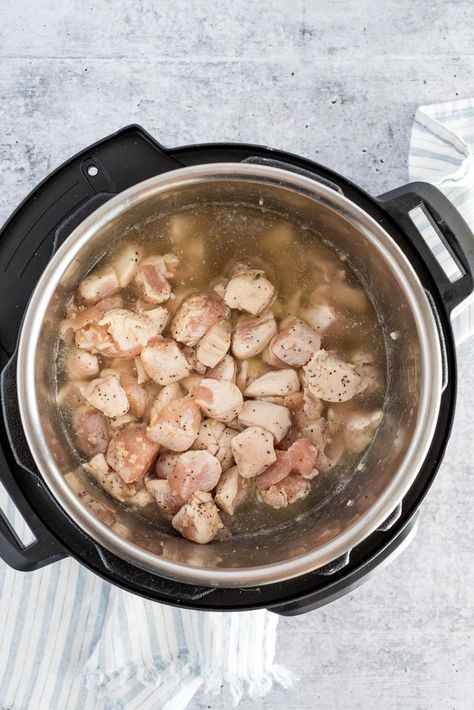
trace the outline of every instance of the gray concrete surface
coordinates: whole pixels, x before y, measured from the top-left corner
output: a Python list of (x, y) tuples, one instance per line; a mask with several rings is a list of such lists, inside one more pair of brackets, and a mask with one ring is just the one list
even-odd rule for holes
[[(166, 145), (226, 140), (264, 143), (306, 155), (339, 170), (375, 194), (406, 181), (407, 150), (412, 118), (417, 104), (473, 95), (473, 43), (474, 5), (471, 0), (403, 0), (266, 1), (146, 0), (89, 3), (81, 0), (0, 2), (0, 156), (1, 176), (0, 221), (4, 220), (33, 185), (73, 152), (128, 123), (139, 122)], [(474, 706), (474, 505), (473, 342), (464, 345), (459, 356), (460, 393), (455, 426), (444, 464), (423, 510), (418, 537), (402, 557), (353, 594), (311, 615), (281, 621), (278, 659), (300, 675), (299, 687), (290, 693), (277, 689), (267, 699), (242, 703), (242, 710), (284, 708), (419, 710), (468, 710)], [(194, 708), (221, 707), (220, 703), (198, 697)]]

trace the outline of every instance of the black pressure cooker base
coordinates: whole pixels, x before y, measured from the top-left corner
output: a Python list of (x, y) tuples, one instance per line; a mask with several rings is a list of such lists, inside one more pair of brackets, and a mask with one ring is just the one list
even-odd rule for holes
[[(65, 163), (41, 183), (21, 204), (5, 225), (0, 236), (0, 357), (3, 415), (0, 419), (0, 480), (38, 539), (29, 547), (23, 547), (0, 510), (0, 557), (17, 569), (32, 570), (70, 555), (98, 575), (128, 591), (159, 602), (204, 610), (242, 610), (265, 608), (287, 615), (298, 614), (319, 607), (354, 589), (409, 541), (416, 530), (418, 508), (438, 470), (450, 432), (454, 412), (456, 385), (456, 361), (449, 319), (445, 309), (447, 294), (433, 277), (429, 253), (412, 245), (417, 236), (401, 230), (389, 213), (401, 224), (396, 208), (401, 199), (395, 192), (376, 200), (345, 179), (324, 167), (294, 155), (252, 145), (232, 144), (199, 145), (166, 150), (139, 126), (130, 126), (86, 149)], [(24, 312), (31, 294), (46, 265), (57, 248), (79, 223), (100, 205), (121, 191), (154, 175), (185, 166), (219, 162), (252, 162), (252, 157), (298, 171), (302, 171), (338, 190), (365, 210), (387, 230), (409, 258), (420, 279), (433, 298), (446, 348), (447, 383), (443, 392), (437, 427), (430, 450), (416, 480), (393, 519), (351, 551), (349, 560), (285, 582), (254, 588), (227, 588), (197, 587), (172, 581), (137, 568), (99, 546), (72, 521), (50, 495), (30, 455), (23, 434), (16, 401), (15, 364), (14, 354)]]

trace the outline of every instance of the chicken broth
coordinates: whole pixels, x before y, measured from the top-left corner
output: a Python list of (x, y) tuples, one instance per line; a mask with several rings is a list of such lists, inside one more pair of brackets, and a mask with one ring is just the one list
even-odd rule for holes
[(86, 471), (99, 486), (131, 511), (200, 543), (231, 534), (246, 535), (284, 524), (303, 514), (313, 514), (353, 478), (382, 418), (386, 376), (384, 338), (373, 307), (347, 263), (320, 234), (278, 212), (242, 205), (210, 204), (159, 216), (121, 236), (82, 282), (68, 306), (61, 327), (62, 340), (57, 360), (58, 403), (70, 441)]

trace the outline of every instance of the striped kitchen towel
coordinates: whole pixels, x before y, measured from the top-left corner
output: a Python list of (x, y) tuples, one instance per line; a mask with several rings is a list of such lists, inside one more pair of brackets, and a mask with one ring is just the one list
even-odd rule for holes
[[(440, 189), (455, 205), (474, 233), (474, 98), (465, 99), (419, 107), (415, 114), (409, 152), (409, 174), (410, 180), (430, 182)], [(474, 333), (474, 297), (470, 297), (457, 312), (453, 321), (453, 329), (458, 345)], [(438, 258), (442, 261), (446, 249), (440, 239), (433, 232), (427, 219), (416, 222), (417, 226), (424, 235), (428, 243), (437, 240), (435, 247)]]
[[(221, 693), (235, 705), (245, 693), (254, 698), (266, 694), (275, 682), (289, 688), (293, 679), (292, 674), (274, 662), (278, 617), (264, 610), (241, 613), (208, 613), (171, 608), (148, 601), (113, 587), (70, 558), (32, 573), (15, 572), (0, 561), (0, 709), (8, 710), (185, 710), (198, 689), (215, 694)], [(29, 529), (0, 484), (0, 506), (25, 544), (33, 540)]]

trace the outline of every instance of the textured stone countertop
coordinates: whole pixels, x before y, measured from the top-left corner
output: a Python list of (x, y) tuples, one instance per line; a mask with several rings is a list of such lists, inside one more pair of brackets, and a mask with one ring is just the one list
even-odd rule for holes
[[(300, 0), (224, 1), (150, 0), (89, 3), (77, 0), (10, 3), (0, 0), (0, 158), (2, 190), (0, 220), (4, 220), (33, 185), (72, 153), (128, 123), (139, 122), (165, 145), (228, 140), (266, 144), (302, 154), (334, 168), (375, 194), (407, 181), (408, 142), (414, 110), (420, 104), (473, 95), (474, 5), (471, 0), (370, 0), (321, 2)], [(281, 622), (278, 659), (300, 675), (299, 687), (291, 693), (277, 689), (265, 700), (242, 702), (241, 709), (312, 708), (323, 710), (471, 709), (474, 704), (474, 428), (472, 411), (474, 383), (474, 341), (464, 344), (459, 354), (459, 399), (455, 425), (443, 466), (422, 511), (418, 535), (406, 552), (357, 591), (319, 611)], [(210, 701), (197, 699), (193, 707), (208, 708)]]

